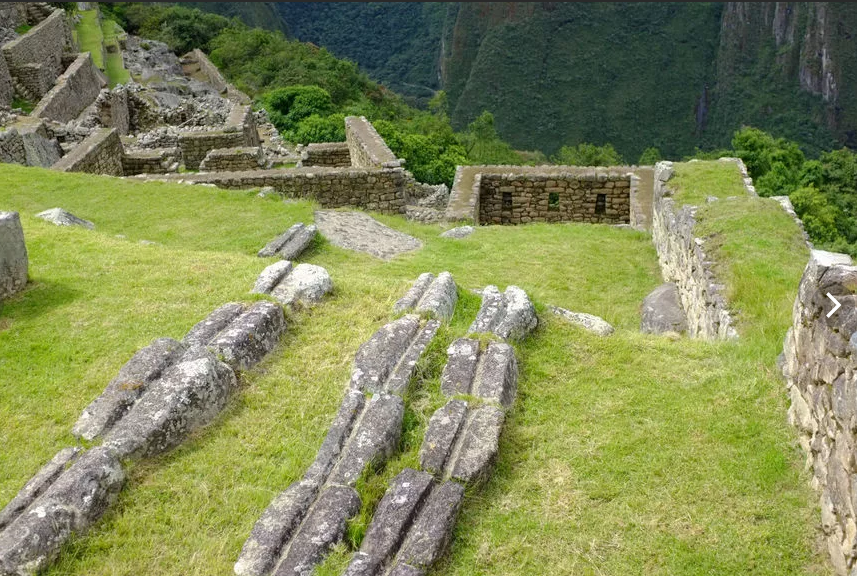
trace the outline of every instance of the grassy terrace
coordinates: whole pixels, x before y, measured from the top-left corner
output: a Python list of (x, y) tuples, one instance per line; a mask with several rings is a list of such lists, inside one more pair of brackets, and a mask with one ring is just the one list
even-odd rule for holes
[[(126, 83), (130, 78), (129, 73), (125, 70), (117, 37), (120, 28), (114, 21), (105, 19), (99, 22), (97, 9), (79, 11), (79, 20), (75, 27), (76, 36), (81, 52), (90, 52), (96, 66), (106, 73), (111, 87), (121, 83)], [(109, 50), (110, 46), (116, 47), (113, 51)]]
[[(91, 532), (68, 545), (49, 575), (229, 574), (245, 537), (271, 497), (301, 475), (313, 458), (341, 398), (356, 348), (390, 317), (391, 306), (420, 272), (450, 270), (461, 288), (457, 314), (430, 349), (410, 393), (401, 455), (360, 486), (365, 508), (319, 574), (338, 574), (364, 531), (387, 478), (414, 463), (427, 420), (443, 401), (437, 388), (448, 342), (465, 332), (480, 303), (466, 288), (514, 283), (528, 290), (541, 310), (546, 303), (601, 315), (618, 329), (604, 340), (543, 315), (546, 320), (534, 336), (518, 346), (521, 374), (518, 400), (504, 430), (496, 473), (485, 487), (469, 494), (455, 532), (452, 551), (436, 574), (824, 574), (829, 572), (814, 536), (818, 513), (792, 432), (785, 423), (786, 401), (774, 365), (806, 255), (796, 225), (770, 201), (741, 199), (714, 203), (699, 211), (701, 230), (723, 234), (711, 240), (739, 316), (739, 342), (711, 343), (639, 335), (639, 303), (661, 280), (651, 239), (644, 233), (590, 225), (537, 225), (482, 228), (462, 242), (438, 238), (439, 228), (379, 215), (381, 221), (423, 239), (424, 249), (386, 263), (320, 242), (303, 259), (327, 267), (337, 285), (332, 299), (292, 317), (282, 346), (243, 379), (242, 389), (215, 423), (169, 454), (133, 466), (118, 502)], [(255, 250), (295, 221), (311, 221), (313, 206), (200, 187), (128, 181), (0, 164), (0, 208), (21, 211), (31, 262), (31, 286), (0, 310), (0, 471), (0, 505), (9, 500), (32, 474), (60, 448), (73, 442), (70, 426), (133, 352), (159, 336), (179, 337), (210, 310), (226, 301), (243, 299), (263, 265)], [(32, 217), (36, 212), (59, 205), (96, 223), (96, 231), (57, 228)], [(696, 165), (677, 165), (677, 182), (687, 191), (697, 177)], [(712, 195), (742, 195), (731, 183)]]

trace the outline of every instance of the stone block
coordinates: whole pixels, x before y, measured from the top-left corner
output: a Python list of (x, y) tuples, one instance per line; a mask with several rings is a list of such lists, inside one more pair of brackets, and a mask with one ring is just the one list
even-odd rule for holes
[(264, 294), (268, 294), (293, 270), (292, 262), (288, 260), (281, 260), (266, 267), (259, 275), (250, 293)]
[(257, 253), (259, 257), (270, 257), (276, 255), (285, 260), (293, 260), (299, 257), (304, 251), (313, 241), (317, 232), (317, 227), (314, 225), (306, 226), (302, 223), (298, 223), (289, 228), (286, 232), (273, 240)]
[(434, 488), (420, 511), (401, 548), (396, 560), (397, 564), (407, 564), (415, 568), (427, 568), (433, 565), (444, 553), (449, 543), (451, 535), (464, 495), (464, 487), (456, 482), (448, 481)]
[(677, 286), (673, 283), (664, 283), (644, 298), (642, 309), (641, 331), (644, 333), (659, 334), (667, 332), (682, 333), (687, 331), (687, 318), (682, 307)]
[(442, 272), (436, 277), (429, 273), (420, 275), (408, 292), (394, 306), (394, 312), (399, 313), (412, 309), (418, 313), (428, 315), (434, 318), (447, 321), (452, 317), (457, 301), (457, 288), (451, 274), (447, 272)]
[(569, 323), (582, 328), (599, 336), (605, 337), (611, 335), (614, 331), (614, 327), (601, 318), (591, 314), (576, 312), (553, 306), (549, 307), (553, 313), (561, 319)]
[(348, 390), (342, 402), (314, 461), (305, 474), (304, 479), (308, 482), (321, 486), (327, 479), (340, 457), (341, 453), (352, 433), (354, 425), (363, 413), (366, 406), (366, 396), (358, 390)]
[(228, 303), (218, 308), (208, 316), (193, 327), (182, 340), (183, 344), (189, 346), (203, 346), (207, 345), (222, 331), (240, 315), (243, 313), (246, 307), (243, 303)]
[(489, 343), (483, 351), (477, 340), (467, 339), (458, 339), (451, 344), (447, 351), (448, 360), (441, 377), (441, 391), (447, 396), (458, 394), (472, 395), (508, 408), (513, 403), (517, 388), (517, 364), (514, 351), (508, 344), (495, 342)]
[(305, 263), (301, 263), (283, 277), (280, 281), (271, 291), (271, 296), (284, 305), (293, 307), (298, 304), (311, 305), (319, 303), (333, 288), (333, 283), (327, 270), (320, 266)]
[(279, 305), (265, 301), (255, 303), (229, 324), (227, 328), (217, 335), (210, 344), (211, 348), (228, 364), (236, 370), (247, 370), (256, 364), (276, 346), (285, 330), (286, 326), (283, 310)]
[(15, 212), (0, 212), (0, 300), (6, 299), (22, 290), (26, 284), (28, 276), (28, 254), (19, 215)]

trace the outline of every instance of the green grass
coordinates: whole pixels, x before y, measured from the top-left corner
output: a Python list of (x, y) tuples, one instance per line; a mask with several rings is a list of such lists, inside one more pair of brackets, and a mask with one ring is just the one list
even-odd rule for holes
[(23, 35), (27, 33), (32, 27), (31, 25), (27, 24), (21, 24), (15, 28), (15, 32), (20, 35)]
[(15, 96), (12, 101), (10, 107), (14, 109), (19, 107), (23, 112), (27, 114), (31, 113), (34, 108), (34, 104), (30, 101), (22, 98), (19, 96)]
[(75, 26), (77, 37), (77, 41), (81, 52), (90, 52), (94, 62), (98, 68), (104, 70), (103, 54), (102, 49), (103, 33), (98, 21), (98, 13), (97, 9), (78, 11), (79, 20)]
[[(103, 40), (106, 51), (105, 71), (108, 77), (111, 88), (118, 84), (126, 84), (130, 79), (130, 74), (125, 68), (118, 39), (118, 35), (122, 30), (115, 21), (104, 19), (102, 23)], [(115, 47), (115, 51), (109, 51), (110, 46)]]
[[(774, 365), (806, 255), (794, 223), (771, 210), (769, 200), (748, 207), (724, 201), (707, 206), (699, 227), (730, 235), (716, 246), (741, 322), (738, 342), (712, 343), (640, 335), (639, 302), (662, 280), (648, 234), (593, 225), (537, 225), (481, 228), (460, 242), (437, 237), (441, 228), (383, 215), (377, 218), (424, 241), (424, 249), (384, 262), (319, 242), (303, 259), (327, 267), (336, 285), (332, 298), (315, 308), (292, 316), (282, 345), (243, 380), (241, 389), (223, 415), (176, 450), (132, 467), (118, 502), (90, 532), (68, 544), (49, 575), (182, 574), (228, 575), (250, 528), (273, 496), (302, 474), (314, 456), (345, 389), (356, 347), (391, 317), (391, 306), (421, 271), (451, 270), (462, 290), (454, 319), (430, 346), (409, 396), (401, 455), (359, 485), (365, 506), (319, 574), (337, 574), (361, 539), (386, 480), (406, 464), (413, 467), (428, 417), (443, 402), (438, 385), (448, 343), (465, 332), (480, 304), (466, 289), (491, 284), (519, 284), (531, 294), (541, 312), (549, 303), (602, 316), (618, 328), (611, 338), (599, 338), (548, 317), (534, 335), (517, 347), (521, 370), (518, 400), (507, 421), (495, 474), (483, 489), (470, 491), (454, 534), (452, 550), (435, 574), (829, 574), (814, 534), (819, 515), (793, 434), (785, 422), (786, 401)], [(60, 448), (74, 441), (68, 430), (83, 409), (134, 351), (158, 336), (178, 337), (219, 303), (243, 298), (264, 264), (254, 252), (295, 221), (311, 221), (313, 205), (194, 186), (140, 182), (1, 165), (0, 207), (21, 212), (30, 254), (32, 284), (0, 310), (0, 443), (0, 503), (8, 501), (32, 474)], [(36, 212), (58, 205), (97, 224), (95, 232), (54, 227), (32, 217)]]
[(694, 205), (701, 206), (705, 204), (708, 197), (723, 199), (733, 196), (746, 196), (746, 192), (743, 187), (743, 179), (736, 165), (731, 162), (704, 161), (682, 163), (675, 164), (675, 176), (669, 181), (669, 186), (676, 190), (675, 200), (678, 205)]

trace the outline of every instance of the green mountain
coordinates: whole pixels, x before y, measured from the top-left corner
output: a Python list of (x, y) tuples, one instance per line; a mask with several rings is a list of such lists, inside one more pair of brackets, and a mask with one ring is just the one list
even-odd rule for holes
[[(255, 13), (277, 11), (292, 37), (326, 47), (335, 55), (356, 61), (371, 76), (412, 99), (424, 102), (438, 89), (447, 91), (450, 117), (457, 128), (465, 126), (486, 109), (494, 114), (499, 134), (517, 148), (554, 152), (562, 145), (582, 142), (611, 143), (631, 162), (648, 146), (657, 146), (668, 158), (685, 155), (700, 147), (708, 149), (727, 146), (733, 132), (742, 125), (752, 125), (802, 143), (809, 153), (841, 145), (857, 146), (857, 36), (857, 7), (844, 3), (298, 3), (256, 3)], [(224, 12), (219, 3), (195, 3), (203, 9)]]

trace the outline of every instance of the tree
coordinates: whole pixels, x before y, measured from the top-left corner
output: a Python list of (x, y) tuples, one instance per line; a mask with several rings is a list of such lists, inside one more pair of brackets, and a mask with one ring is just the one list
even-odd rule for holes
[(326, 116), (334, 112), (334, 106), (330, 94), (322, 88), (317, 86), (296, 85), (283, 88), (278, 88), (267, 93), (260, 99), (268, 112), (270, 120), (282, 134), (295, 129), (301, 121), (313, 115)]
[(624, 161), (611, 144), (606, 144), (602, 146), (598, 146), (590, 143), (581, 143), (575, 146), (563, 146), (556, 155), (553, 156), (552, 161), (556, 164), (583, 166), (612, 166), (624, 164)]
[(643, 166), (653, 165), (655, 164), (663, 159), (660, 150), (656, 147), (649, 147), (644, 150), (640, 157), (638, 161), (638, 165)]
[(315, 114), (309, 116), (301, 121), (295, 128), (284, 133), (283, 137), (287, 140), (292, 142), (306, 144), (310, 143), (331, 142), (341, 142), (345, 140), (345, 126), (344, 128), (345, 114), (337, 113), (325, 117)]
[(816, 243), (827, 243), (835, 241), (838, 237), (836, 223), (838, 216), (836, 208), (830, 204), (824, 194), (813, 187), (804, 187), (794, 191), (789, 197), (795, 208), (796, 212), (801, 219), (808, 234)]

